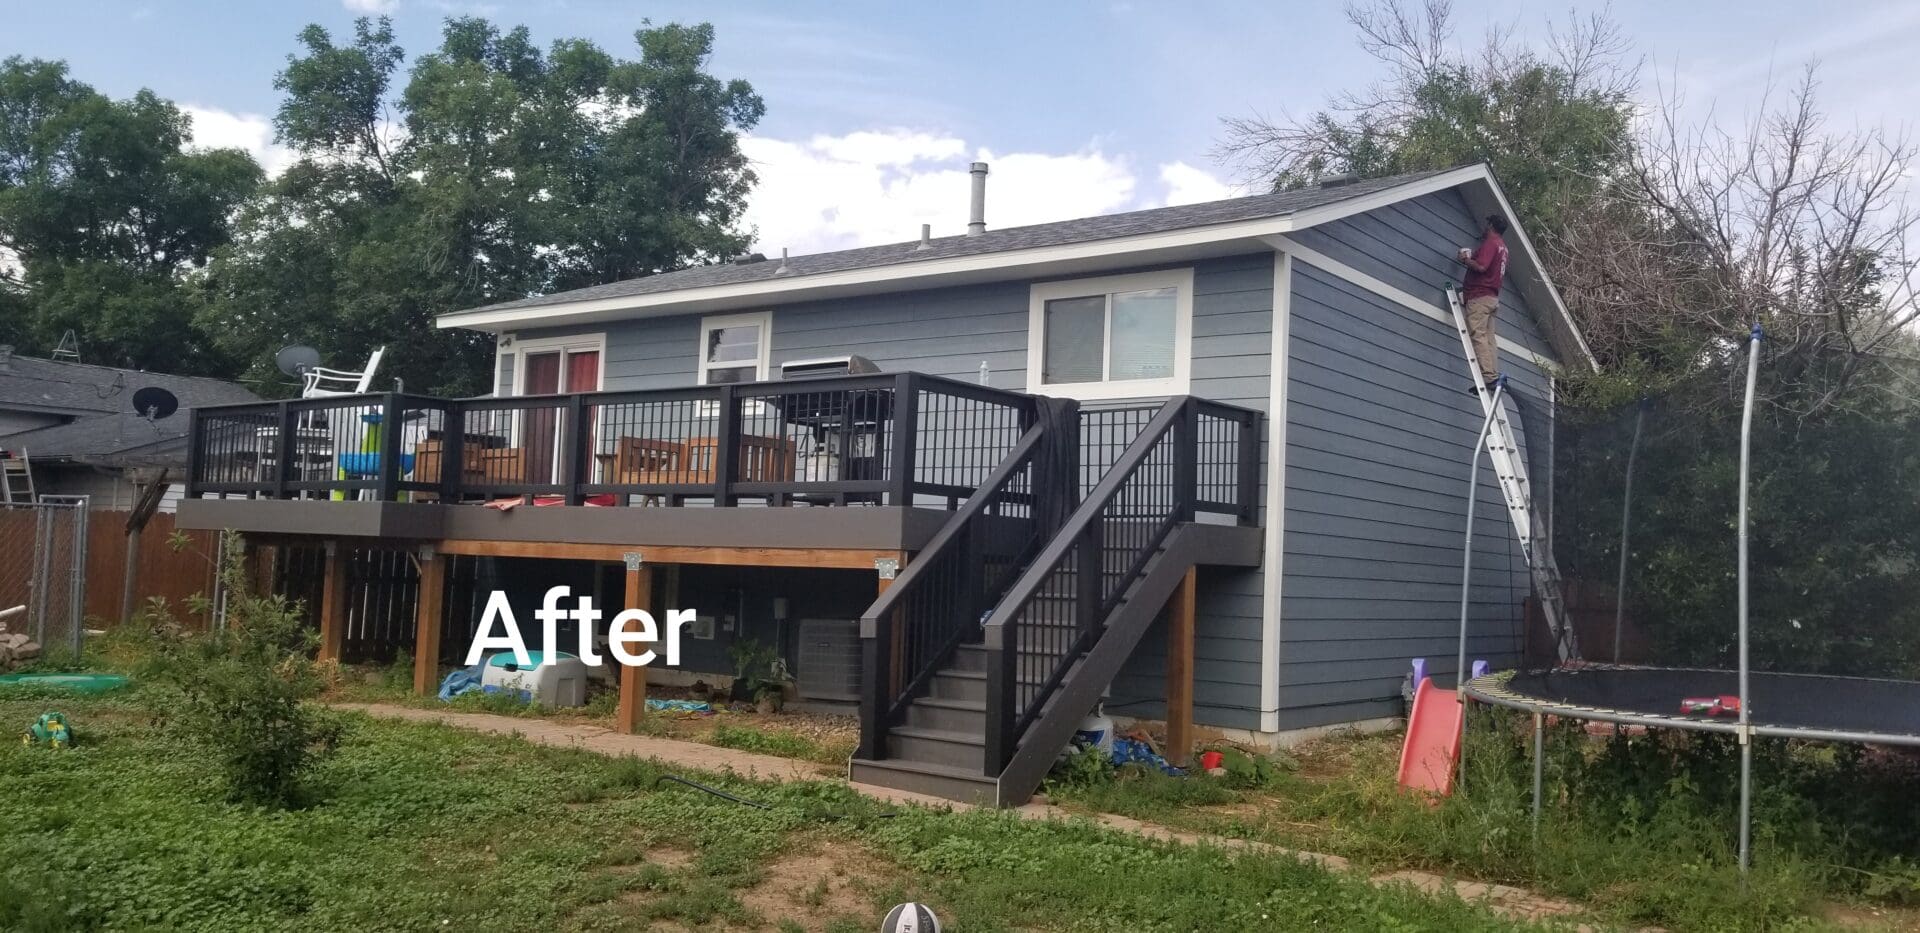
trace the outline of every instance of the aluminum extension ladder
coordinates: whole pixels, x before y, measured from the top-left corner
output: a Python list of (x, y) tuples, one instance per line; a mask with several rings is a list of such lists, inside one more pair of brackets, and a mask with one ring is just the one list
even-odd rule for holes
[(0, 458), (0, 504), (30, 504), (36, 502), (36, 496), (30, 462), (25, 451), (21, 450), (13, 456)]
[(1495, 405), (1494, 394), (1485, 383), (1473, 347), (1460, 294), (1451, 284), (1444, 288), (1469, 371), (1486, 417), (1492, 420), (1486, 437), (1487, 453), (1495, 471), (1515, 535), (1530, 572), (1533, 591), (1540, 604), (1561, 664), (1579, 660), (1577, 638), (1566, 612), (1561, 578), (1551, 552), (1551, 541), (1544, 521), (1533, 507), (1531, 489), (1523, 452), (1516, 441), (1509, 415), (1510, 391), (1500, 393), (1502, 403)]

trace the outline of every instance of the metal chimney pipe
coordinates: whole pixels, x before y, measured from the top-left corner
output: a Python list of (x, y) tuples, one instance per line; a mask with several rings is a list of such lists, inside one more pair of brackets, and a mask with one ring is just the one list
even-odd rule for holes
[(915, 250), (926, 250), (931, 248), (930, 238), (931, 224), (922, 224), (920, 241)]
[(970, 167), (971, 183), (971, 196), (970, 217), (967, 230), (967, 235), (978, 235), (985, 233), (986, 227), (984, 216), (986, 182), (989, 169), (987, 162), (973, 162)]

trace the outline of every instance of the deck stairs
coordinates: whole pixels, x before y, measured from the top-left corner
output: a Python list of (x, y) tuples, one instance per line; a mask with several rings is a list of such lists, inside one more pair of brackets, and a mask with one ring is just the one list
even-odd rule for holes
[[(984, 582), (983, 611), (967, 606), (949, 645), (928, 655), (934, 659), (907, 673), (910, 684), (863, 698), (863, 739), (848, 769), (850, 780), (972, 803), (1013, 807), (1028, 800), (1191, 568), (1206, 563), (1252, 565), (1260, 559), (1258, 527), (1195, 522), (1190, 503), (1161, 489), (1189, 399), (1170, 400), (1070, 514), (1050, 521), (1035, 513), (1030, 542), (1000, 551), (1007, 573)], [(948, 523), (953, 535), (937, 537), (893, 587), (913, 587), (910, 575), (919, 570), (923, 601), (910, 592), (878, 602), (863, 620), (871, 675), (880, 659), (900, 655), (902, 631), (926, 631), (925, 621), (949, 610), (939, 579), (944, 572), (971, 588), (975, 579), (960, 572), (965, 560), (942, 567), (941, 552), (981, 548), (980, 542), (962, 543), (969, 525), (983, 522), (997, 493), (1005, 503), (1021, 500), (1009, 490), (1034, 489), (1017, 481), (983, 489)]]
[(1514, 534), (1529, 570), (1533, 592), (1544, 615), (1560, 664), (1579, 660), (1579, 649), (1576, 634), (1567, 613), (1561, 577), (1552, 553), (1549, 529), (1540, 510), (1534, 507), (1534, 488), (1528, 475), (1525, 450), (1516, 439), (1513, 422), (1521, 416), (1510, 386), (1488, 386), (1477, 362), (1467, 324), (1462, 296), (1451, 284), (1444, 289), (1466, 363), (1485, 416), (1491, 421), (1485, 440), (1487, 454), (1498, 480)]

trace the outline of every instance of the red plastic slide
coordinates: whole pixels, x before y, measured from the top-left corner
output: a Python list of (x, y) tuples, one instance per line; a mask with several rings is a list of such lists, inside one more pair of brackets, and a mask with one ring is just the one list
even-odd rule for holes
[(1455, 691), (1435, 687), (1427, 677), (1421, 680), (1416, 690), (1398, 771), (1398, 784), (1403, 788), (1444, 796), (1450, 793), (1462, 735), (1462, 710)]

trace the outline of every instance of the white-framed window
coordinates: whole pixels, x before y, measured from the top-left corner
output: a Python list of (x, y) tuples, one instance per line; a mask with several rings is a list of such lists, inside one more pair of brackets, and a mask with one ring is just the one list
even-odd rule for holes
[(705, 317), (701, 322), (697, 376), (699, 385), (713, 385), (759, 381), (769, 378), (772, 312), (756, 312), (745, 314)]
[(599, 391), (603, 386), (606, 333), (590, 333), (558, 337), (519, 339), (504, 337), (499, 341), (503, 350), (510, 339), (514, 359), (512, 392), (514, 396)]
[(1193, 271), (1180, 269), (1036, 284), (1030, 290), (1028, 390), (1034, 393), (1097, 400), (1186, 394), (1190, 383)]

